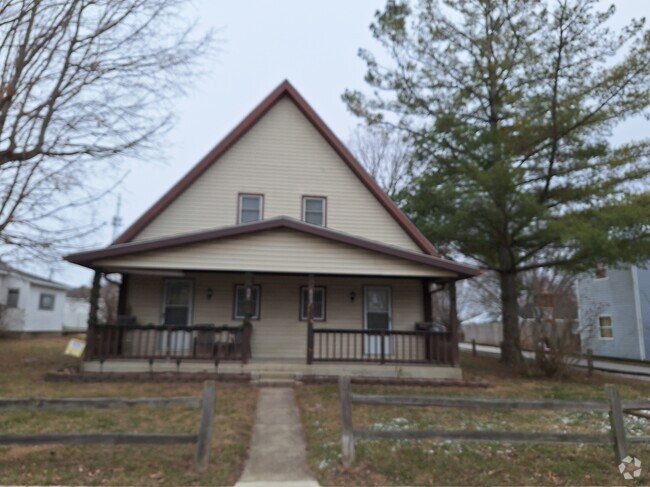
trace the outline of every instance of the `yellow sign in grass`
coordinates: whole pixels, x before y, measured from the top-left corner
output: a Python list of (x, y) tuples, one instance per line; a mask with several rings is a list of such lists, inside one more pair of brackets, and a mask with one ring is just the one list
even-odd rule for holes
[(71, 339), (68, 343), (65, 350), (65, 355), (69, 355), (80, 358), (83, 354), (86, 345), (85, 342), (77, 339)]

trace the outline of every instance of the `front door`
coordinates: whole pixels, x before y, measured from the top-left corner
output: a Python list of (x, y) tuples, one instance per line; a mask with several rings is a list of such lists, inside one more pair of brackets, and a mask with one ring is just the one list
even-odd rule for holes
[[(364, 328), (367, 330), (378, 331), (388, 331), (392, 329), (391, 318), (391, 288), (386, 286), (368, 286), (364, 288)], [(365, 335), (364, 346), (365, 354), (370, 355), (380, 355), (382, 346), (382, 338), (378, 333), (377, 335)], [(390, 337), (385, 336), (383, 345), (385, 355), (390, 355)]]
[[(193, 290), (192, 281), (188, 279), (167, 279), (164, 283), (163, 298), (162, 321), (162, 325), (183, 326), (188, 326), (191, 322), (193, 295)], [(174, 331), (170, 333), (166, 332), (162, 333), (162, 340), (161, 347), (164, 353), (179, 354), (183, 354), (189, 352), (191, 347), (191, 333), (182, 331)]]

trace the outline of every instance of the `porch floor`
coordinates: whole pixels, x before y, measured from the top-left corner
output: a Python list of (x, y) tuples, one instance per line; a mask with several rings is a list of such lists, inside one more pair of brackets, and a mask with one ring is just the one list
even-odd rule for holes
[(297, 380), (310, 376), (335, 377), (343, 375), (368, 378), (394, 378), (444, 380), (462, 380), (462, 371), (460, 367), (428, 365), (393, 364), (337, 363), (322, 363), (306, 364), (304, 360), (294, 359), (255, 359), (246, 364), (238, 362), (222, 362), (217, 366), (211, 361), (184, 361), (178, 367), (175, 361), (158, 360), (150, 367), (148, 360), (136, 360), (116, 359), (106, 361), (102, 364), (98, 361), (83, 362), (82, 368), (84, 372), (126, 373), (157, 372), (182, 372), (191, 373), (202, 372), (226, 374), (250, 374), (252, 380), (271, 378), (292, 378)]

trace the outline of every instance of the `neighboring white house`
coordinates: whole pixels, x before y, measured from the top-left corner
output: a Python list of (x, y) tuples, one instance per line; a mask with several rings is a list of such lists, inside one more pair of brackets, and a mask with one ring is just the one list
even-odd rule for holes
[(68, 332), (77, 331), (85, 331), (87, 327), (87, 323), (90, 310), (90, 303), (88, 298), (67, 296), (65, 301), (64, 324), (64, 331)]
[(14, 268), (0, 261), (0, 305), (2, 305), (2, 316), (0, 316), (0, 326), (4, 331), (17, 332), (62, 332), (64, 323), (64, 314), (67, 286)]
[(623, 265), (616, 268), (600, 268), (594, 273), (582, 276), (577, 285), (580, 315), (581, 342), (584, 350), (591, 349), (595, 355), (620, 358), (647, 360), (650, 356), (650, 262), (643, 265)]

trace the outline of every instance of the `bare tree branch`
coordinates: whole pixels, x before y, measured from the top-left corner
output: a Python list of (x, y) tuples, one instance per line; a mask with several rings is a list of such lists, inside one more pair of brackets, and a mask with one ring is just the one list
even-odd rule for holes
[(194, 23), (182, 14), (189, 0), (0, 0), (0, 231), (0, 256), (21, 249), (27, 254), (51, 256), (96, 230), (102, 223), (93, 220), (93, 210), (82, 218), (83, 209), (97, 200), (122, 177), (119, 162), (134, 157), (141, 159), (155, 154), (161, 140), (173, 121), (173, 103), (188, 90), (198, 70), (198, 59), (214, 51), (213, 33), (198, 34)]

